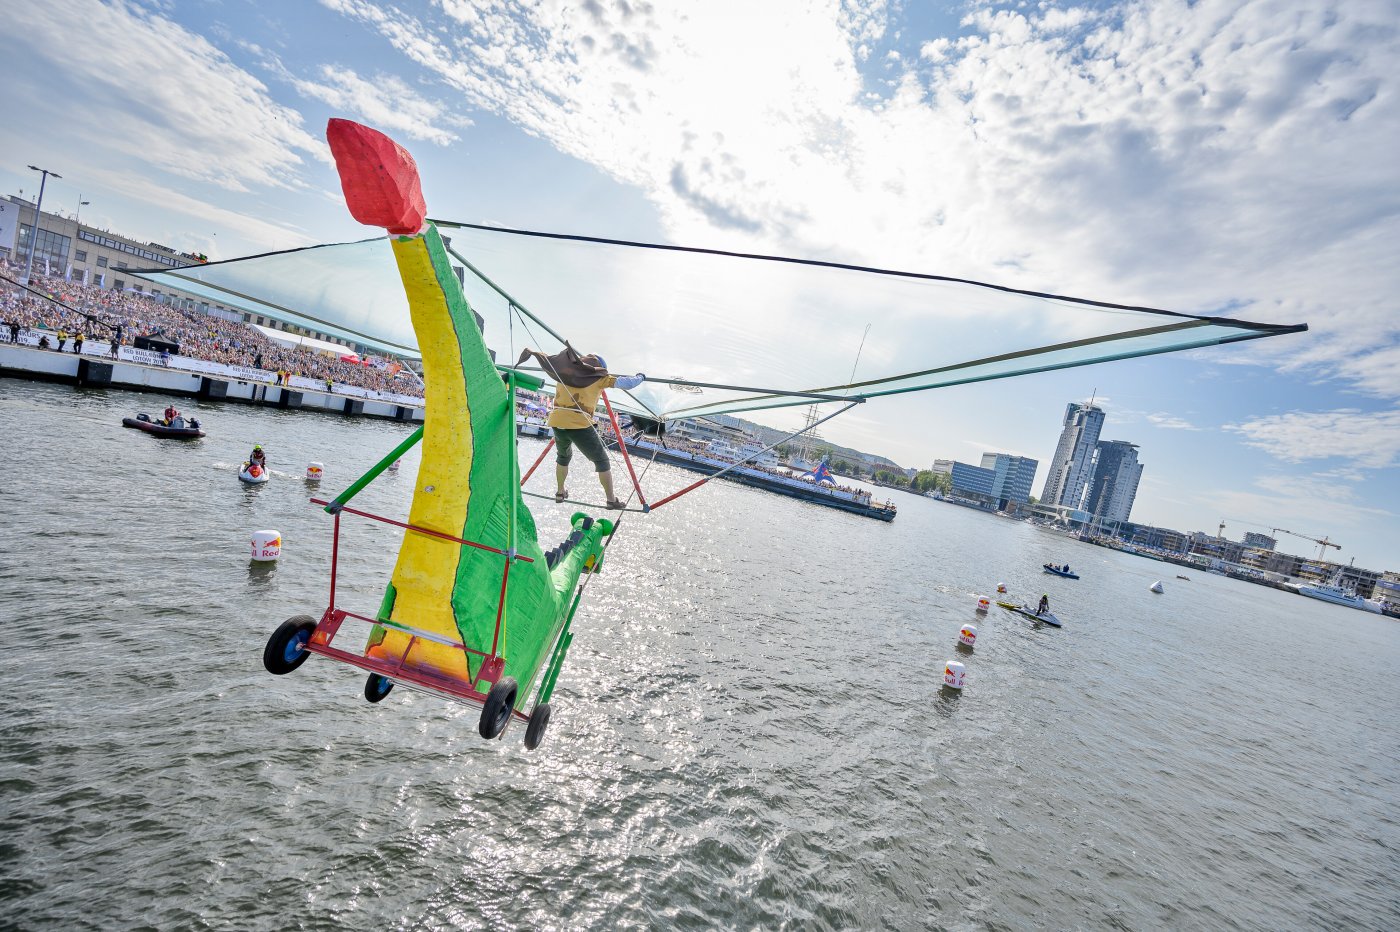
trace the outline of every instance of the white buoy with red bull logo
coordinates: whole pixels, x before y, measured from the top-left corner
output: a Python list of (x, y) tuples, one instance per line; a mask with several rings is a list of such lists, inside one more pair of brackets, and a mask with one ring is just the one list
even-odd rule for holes
[(977, 635), (977, 629), (974, 625), (966, 624), (961, 627), (958, 640), (960, 645), (966, 647), (971, 648), (975, 646)]
[(996, 590), (998, 594), (1007, 594), (1007, 588), (1005, 584), (1000, 581), (997, 585)]
[(954, 660), (949, 660), (945, 665), (944, 677), (943, 679), (944, 685), (950, 688), (959, 690), (963, 688), (965, 684), (965, 668), (963, 664)]
[(320, 481), (324, 475), (324, 468), (322, 463), (318, 462), (312, 462), (307, 465), (305, 478), (309, 481)]
[(279, 559), (282, 543), (280, 531), (276, 530), (259, 530), (253, 532), (251, 538), (251, 560), (258, 562), (274, 562)]
[(987, 597), (978, 597), (976, 612), (983, 615), (989, 611), (990, 601)]

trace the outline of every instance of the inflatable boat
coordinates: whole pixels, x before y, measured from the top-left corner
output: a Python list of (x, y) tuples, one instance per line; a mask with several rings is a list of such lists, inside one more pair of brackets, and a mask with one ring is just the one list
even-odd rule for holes
[(144, 431), (153, 435), (167, 438), (190, 439), (200, 438), (206, 436), (197, 419), (187, 419), (178, 415), (168, 425), (152, 419), (145, 412), (133, 417), (123, 418), (123, 426)]

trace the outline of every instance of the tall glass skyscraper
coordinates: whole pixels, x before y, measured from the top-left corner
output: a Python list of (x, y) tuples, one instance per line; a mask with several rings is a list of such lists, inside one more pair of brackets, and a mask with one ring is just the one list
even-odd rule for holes
[(1085, 506), (1098, 522), (1127, 522), (1129, 518), (1144, 465), (1137, 461), (1138, 446), (1124, 441), (1100, 441), (1097, 445), (1092, 485)]
[(1092, 404), (1069, 403), (1065, 413), (1062, 432), (1054, 455), (1049, 464), (1049, 472), (1039, 500), (1044, 504), (1082, 508), (1092, 474), (1094, 454), (1105, 418), (1103, 410)]

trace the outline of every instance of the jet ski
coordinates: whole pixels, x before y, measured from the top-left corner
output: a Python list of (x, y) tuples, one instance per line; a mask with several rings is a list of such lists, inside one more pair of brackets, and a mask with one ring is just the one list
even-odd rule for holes
[(270, 479), (270, 473), (267, 467), (252, 463), (245, 462), (240, 469), (238, 478), (245, 483), (253, 485), (265, 483)]
[(998, 601), (998, 606), (1021, 615), (1035, 621), (1044, 623), (1058, 628), (1062, 627), (1062, 623), (1052, 612), (1036, 613), (1034, 609), (1022, 604)]

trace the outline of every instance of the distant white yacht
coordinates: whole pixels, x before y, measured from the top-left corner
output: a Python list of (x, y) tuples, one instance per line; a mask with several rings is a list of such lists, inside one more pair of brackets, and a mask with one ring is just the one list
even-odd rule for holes
[(1371, 602), (1358, 595), (1354, 590), (1332, 583), (1320, 583), (1313, 585), (1303, 585), (1296, 587), (1299, 594), (1320, 600), (1376, 613), (1381, 611), (1380, 604)]

